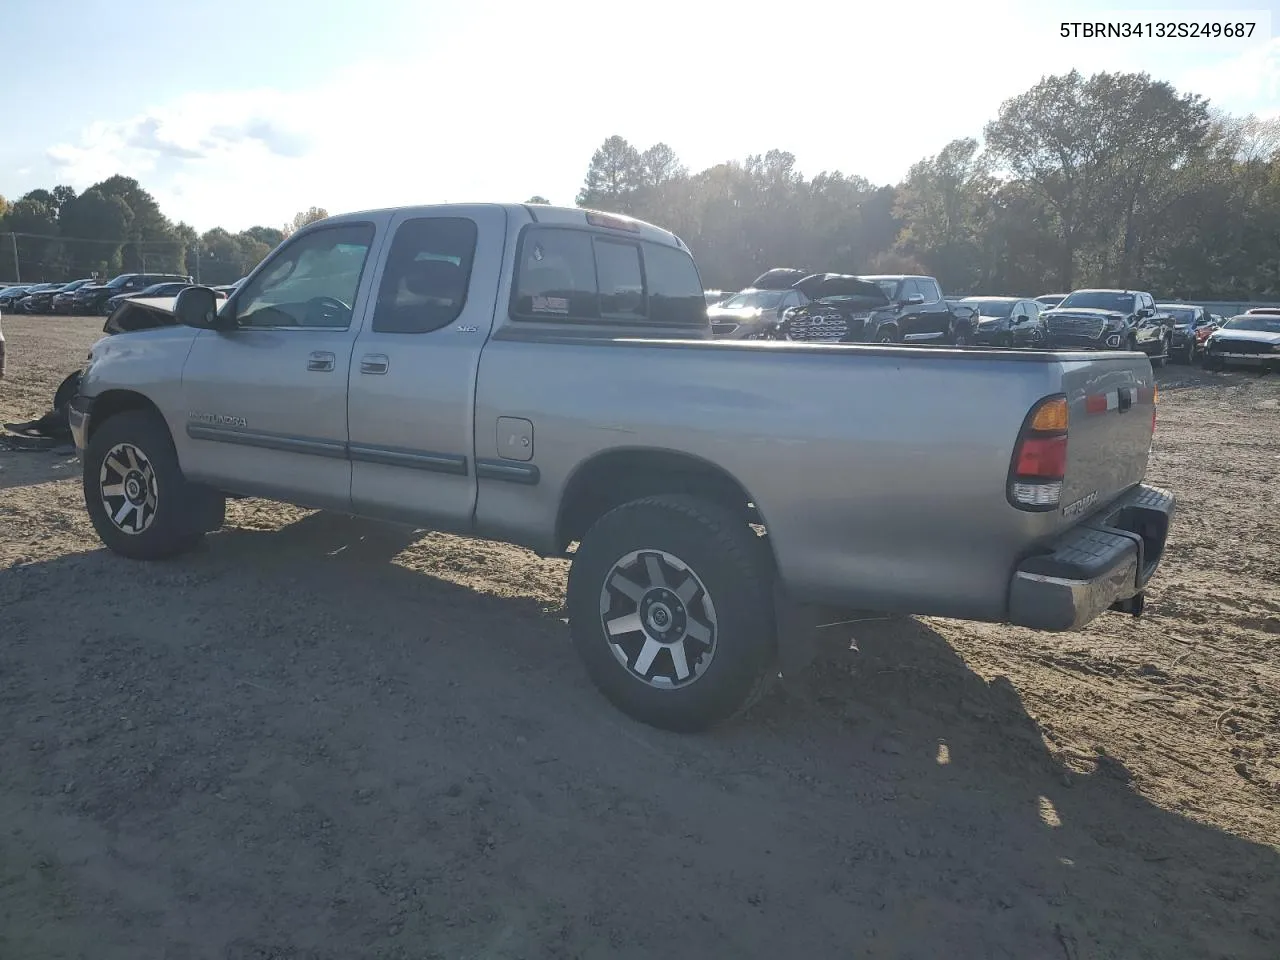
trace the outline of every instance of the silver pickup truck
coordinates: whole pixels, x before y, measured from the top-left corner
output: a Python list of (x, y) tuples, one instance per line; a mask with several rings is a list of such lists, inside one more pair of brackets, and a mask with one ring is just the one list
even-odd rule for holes
[(225, 302), (194, 286), (172, 300), (131, 300), (119, 309), (152, 311), (160, 320), (146, 325), (115, 316), (91, 353), (71, 415), (89, 516), (105, 545), (129, 558), (156, 559), (179, 553), (222, 524), (226, 495), (254, 496), (519, 544), (545, 556), (572, 555), (567, 601), (572, 639), (594, 681), (616, 706), (645, 723), (694, 731), (740, 712), (775, 678), (803, 659), (806, 611), (841, 608), (1005, 622), (1046, 630), (1076, 630), (1109, 608), (1139, 614), (1144, 590), (1161, 559), (1175, 500), (1143, 482), (1155, 420), (1156, 393), (1149, 361), (1141, 354), (934, 349), (905, 346), (713, 341), (697, 269), (684, 243), (665, 230), (628, 218), (542, 205), (449, 205), (373, 211), (330, 218), (291, 235)]

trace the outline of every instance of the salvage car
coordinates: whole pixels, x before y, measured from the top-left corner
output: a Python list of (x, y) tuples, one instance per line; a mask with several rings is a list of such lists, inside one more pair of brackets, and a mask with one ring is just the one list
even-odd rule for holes
[(1192, 364), (1198, 359), (1203, 339), (1197, 337), (1197, 331), (1213, 323), (1209, 313), (1201, 306), (1182, 303), (1165, 303), (1156, 305), (1158, 310), (1168, 315), (1172, 320), (1169, 349), (1170, 359)]
[(804, 343), (892, 343), (898, 340), (896, 323), (897, 311), (880, 284), (850, 275), (826, 273), (809, 275), (794, 282), (794, 286), (808, 297), (810, 302), (797, 308), (787, 310), (779, 328), (779, 339)]
[[(954, 315), (947, 301), (927, 302), (913, 281), (921, 278), (909, 277), (913, 284), (904, 285), (903, 278), (880, 276), (869, 277), (820, 272), (800, 278), (791, 285), (811, 299), (811, 303), (787, 311), (779, 328), (779, 338), (798, 342), (831, 343), (879, 342), (884, 343), (912, 342), (963, 345), (971, 335), (972, 308), (964, 307), (963, 316)], [(777, 270), (780, 282), (790, 279)], [(936, 281), (932, 281), (932, 291), (938, 291)]]
[[(123, 293), (109, 297), (105, 303), (104, 308), (108, 314), (114, 311), (123, 300), (133, 298), (173, 297), (184, 287), (191, 285), (188, 281), (181, 280), (154, 284), (134, 293)], [(221, 295), (224, 299), (226, 294)]]
[(51, 300), (66, 285), (57, 283), (46, 283), (34, 286), (28, 289), (25, 295), (17, 304), (18, 311), (28, 314), (46, 314), (51, 312)]
[(892, 328), (895, 340), (902, 342), (926, 342), (931, 341), (955, 343), (958, 331), (955, 317), (944, 300), (938, 281), (933, 277), (913, 275), (864, 275), (859, 278), (878, 284), (895, 311), (895, 319)]
[(118, 275), (106, 283), (85, 285), (76, 291), (72, 309), (77, 314), (111, 313), (106, 304), (113, 296), (137, 293), (157, 283), (170, 282), (179, 282), (192, 283), (192, 277), (170, 274), (149, 274), (128, 273)]
[(1046, 347), (1053, 348), (1142, 351), (1147, 354), (1153, 366), (1161, 366), (1167, 358), (1172, 337), (1172, 317), (1157, 310), (1153, 296), (1149, 292), (1117, 289), (1081, 289), (1071, 293), (1056, 307), (1044, 312)]
[(49, 312), (56, 314), (68, 314), (72, 312), (76, 291), (86, 286), (93, 285), (96, 281), (90, 278), (72, 281), (62, 286), (51, 298)]
[(707, 312), (713, 336), (719, 339), (746, 340), (773, 339), (784, 314), (790, 308), (802, 306), (809, 299), (796, 289), (780, 290), (752, 288), (745, 289), (708, 308)]
[(1137, 616), (1162, 555), (1175, 503), (1172, 494), (1144, 483), (1158, 400), (1149, 362), (1128, 353), (926, 349), (908, 346), (716, 341), (712, 337), (699, 275), (687, 246), (671, 232), (632, 218), (573, 208), (476, 203), (378, 210), (334, 216), (298, 230), (268, 256), (226, 302), (197, 285), (171, 298), (126, 301), (120, 311), (156, 313), (158, 325), (104, 337), (92, 349), (69, 413), (88, 516), (102, 542), (122, 556), (153, 561), (185, 552), (222, 524), (227, 495), (256, 496), (526, 546), (543, 556), (570, 556), (567, 605), (570, 637), (593, 682), (619, 710), (652, 725), (689, 732), (736, 715), (760, 697), (771, 680), (805, 662), (819, 619), (834, 607), (1012, 623), (1040, 630), (1076, 630), (1110, 609)]
[(0, 289), (0, 311), (6, 310), (12, 312), (17, 312), (17, 305), (27, 293), (31, 285), (26, 285), (17, 284)]
[(1203, 363), (1206, 369), (1221, 370), (1233, 365), (1261, 367), (1268, 370), (1280, 369), (1280, 315), (1246, 313), (1230, 318), (1210, 334), (1205, 342)]
[(1012, 297), (983, 297), (973, 296), (964, 298), (961, 302), (975, 309), (977, 313), (977, 324), (973, 341), (978, 344), (1003, 347), (1032, 346), (1039, 344), (1045, 339), (1045, 324), (1040, 318), (1040, 306), (1036, 301)]

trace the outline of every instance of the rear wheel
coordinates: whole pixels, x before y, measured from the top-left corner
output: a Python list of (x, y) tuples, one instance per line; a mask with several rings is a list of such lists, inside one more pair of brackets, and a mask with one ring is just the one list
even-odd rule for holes
[(570, 570), (567, 597), (572, 640), (595, 686), (619, 709), (635, 719), (655, 727), (684, 732), (698, 731), (743, 712), (759, 699), (777, 672), (770, 561), (761, 539), (740, 519), (718, 505), (688, 495), (649, 497), (620, 506), (597, 521), (582, 539)]
[(84, 455), (83, 488), (87, 512), (102, 542), (115, 552), (134, 559), (153, 560), (172, 556), (193, 548), (205, 531), (221, 526), (225, 501), (220, 493), (188, 482), (182, 473), (168, 428), (157, 412), (132, 409), (109, 418), (93, 433)]

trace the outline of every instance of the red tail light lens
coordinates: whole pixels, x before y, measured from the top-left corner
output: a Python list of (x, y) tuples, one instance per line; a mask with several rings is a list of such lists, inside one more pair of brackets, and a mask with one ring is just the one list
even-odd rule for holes
[(1007, 495), (1010, 504), (1021, 510), (1044, 511), (1056, 509), (1060, 503), (1067, 462), (1069, 409), (1065, 395), (1057, 395), (1040, 400), (1027, 414), (1015, 445), (1009, 471)]
[(1018, 448), (1018, 456), (1015, 466), (1015, 475), (1022, 479), (1062, 480), (1065, 475), (1067, 444), (1067, 435), (1046, 437), (1032, 436), (1026, 438)]

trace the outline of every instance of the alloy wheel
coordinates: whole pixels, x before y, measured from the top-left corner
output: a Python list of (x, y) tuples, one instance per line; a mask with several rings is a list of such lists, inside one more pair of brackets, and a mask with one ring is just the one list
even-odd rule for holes
[(600, 622), (615, 657), (634, 678), (652, 687), (669, 690), (688, 686), (702, 677), (715, 656), (718, 634), (718, 622), (714, 605), (702, 579), (684, 562), (667, 551), (648, 549), (631, 552), (614, 563), (604, 580), (599, 599)]
[(108, 518), (114, 526), (122, 532), (131, 535), (141, 534), (149, 528), (154, 520), (158, 503), (158, 487), (154, 466), (141, 450), (129, 443), (119, 443), (114, 446), (103, 459), (99, 474), (99, 493)]

